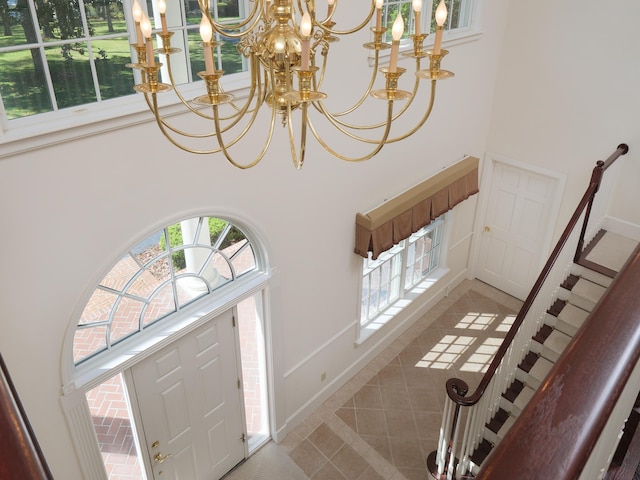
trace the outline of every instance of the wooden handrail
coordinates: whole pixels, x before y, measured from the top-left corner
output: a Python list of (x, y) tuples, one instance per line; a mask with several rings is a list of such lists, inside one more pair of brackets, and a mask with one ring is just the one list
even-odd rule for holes
[(628, 145), (620, 144), (612, 155), (605, 162), (599, 161), (593, 171), (589, 185), (555, 247), (524, 302), (505, 338), (496, 353), (492, 361), (475, 391), (469, 396), (465, 395), (468, 390), (468, 385), (461, 379), (453, 378), (447, 381), (446, 389), (449, 397), (457, 404), (461, 406), (472, 406), (479, 401), (490, 383), (502, 360), (518, 331), (556, 261), (578, 222), (584, 210), (590, 206), (602, 180), (603, 173), (618, 157), (628, 152)]
[[(589, 316), (570, 344), (551, 370), (545, 380), (503, 439), (483, 464), (476, 479), (509, 478), (514, 475), (520, 479), (544, 479), (565, 480), (578, 478), (619, 398), (640, 358), (640, 296), (637, 289), (640, 284), (640, 245), (634, 252)], [(598, 368), (588, 368), (589, 364)]]
[(52, 476), (13, 384), (4, 360), (0, 354), (0, 479), (41, 480), (54, 480)]

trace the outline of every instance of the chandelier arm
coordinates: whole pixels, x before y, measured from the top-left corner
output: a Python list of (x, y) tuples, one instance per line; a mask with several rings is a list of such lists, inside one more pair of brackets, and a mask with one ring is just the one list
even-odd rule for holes
[[(214, 136), (215, 132), (211, 132), (199, 134), (186, 132), (177, 128), (169, 123), (159, 115), (156, 94), (153, 94), (153, 102), (150, 101), (148, 92), (143, 94), (148, 107), (156, 117), (157, 121), (161, 123), (161, 129), (167, 138), (169, 138), (165, 129), (167, 129), (181, 136), (189, 138), (206, 138)], [(253, 116), (254, 119), (259, 109), (258, 105), (252, 110), (248, 109), (254, 95), (253, 86), (248, 99), (248, 100), (235, 116), (225, 117), (223, 120), (234, 118), (233, 122), (226, 126), (222, 131), (225, 132), (237, 125), (247, 111), (256, 112)], [(202, 118), (209, 120), (213, 120), (213, 116), (206, 115), (199, 110), (189, 104), (174, 86), (174, 91), (181, 101), (188, 109)], [(209, 153), (218, 152), (219, 150), (213, 151), (199, 151), (193, 153)], [(172, 141), (175, 144), (184, 150), (189, 151), (189, 149), (181, 147)]]
[[(353, 162), (359, 162), (369, 160), (378, 153), (387, 142), (387, 140), (391, 126), (391, 119), (393, 115), (393, 100), (388, 100), (388, 105), (387, 120), (384, 133), (382, 137), (379, 141), (366, 141), (369, 143), (376, 143), (376, 146), (373, 151), (366, 155), (361, 157), (347, 157), (340, 154), (331, 148), (318, 134), (310, 120), (308, 121), (309, 127), (316, 140), (322, 145), (324, 149), (332, 155), (344, 161)], [(359, 138), (346, 131), (340, 129), (344, 134), (354, 139)]]
[(393, 143), (398, 142), (405, 139), (409, 137), (418, 131), (424, 125), (431, 115), (431, 111), (435, 102), (436, 98), (436, 84), (437, 80), (435, 78), (431, 80), (431, 97), (429, 100), (429, 105), (424, 113), (424, 115), (418, 124), (406, 133), (400, 136), (391, 138), (386, 143)]
[(213, 132), (205, 135), (188, 134), (180, 131), (172, 127), (163, 120), (159, 113), (157, 102), (157, 94), (152, 92), (152, 102), (149, 101), (148, 94), (145, 93), (145, 99), (146, 99), (150, 109), (154, 115), (157, 124), (161, 132), (169, 142), (180, 149), (189, 153), (198, 154), (214, 154), (220, 152), (222, 149), (200, 150), (191, 148), (181, 144), (174, 139), (167, 130), (167, 128), (177, 134), (191, 138), (199, 138), (212, 136)]
[[(154, 115), (164, 135), (171, 140), (167, 133), (167, 130), (184, 137), (193, 138), (205, 138), (213, 136), (214, 132), (200, 134), (190, 133), (181, 130), (167, 122), (164, 118), (161, 117), (158, 110), (156, 94), (152, 94), (153, 102), (149, 98), (150, 93), (144, 93), (144, 96), (149, 109)], [(172, 141), (175, 144), (184, 150), (189, 151), (189, 149), (181, 147)], [(210, 152), (195, 152), (193, 153), (208, 153)], [(199, 113), (196, 109), (195, 113)]]
[[(262, 2), (256, 1), (249, 15), (242, 22), (227, 25), (218, 22), (211, 17), (208, 5), (208, 1), (204, 0), (198, 0), (198, 4), (202, 14), (204, 14), (209, 21), (213, 29), (221, 35), (231, 38), (239, 38), (255, 28), (262, 18), (261, 11), (258, 10), (261, 3)], [(243, 30), (236, 33), (233, 33), (234, 30)]]
[(275, 125), (275, 110), (272, 111), (270, 126), (267, 138), (262, 149), (256, 158), (248, 164), (241, 164), (235, 161), (229, 154), (228, 149), (230, 147), (239, 141), (247, 132), (255, 119), (255, 114), (248, 126), (243, 131), (240, 135), (227, 145), (223, 141), (218, 112), (218, 105), (213, 105), (215, 131), (222, 152), (227, 160), (234, 166), (240, 169), (249, 169), (256, 165), (262, 160), (268, 149), (272, 139)]
[(311, 61), (313, 66), (315, 66), (315, 52), (318, 47), (322, 44), (322, 55), (323, 59), (322, 66), (320, 70), (320, 77), (318, 81), (314, 75), (313, 80), (313, 85), (315, 90), (319, 91), (321, 86), (323, 83), (325, 75), (328, 57), (328, 43), (321, 37), (314, 45), (312, 50), (314, 53), (311, 57)]
[(314, 25), (322, 30), (327, 33), (337, 35), (346, 35), (354, 33), (360, 30), (370, 23), (374, 13), (375, 9), (375, 2), (372, 0), (371, 7), (369, 12), (365, 18), (360, 24), (356, 26), (351, 29), (343, 30), (339, 30), (331, 28), (333, 24), (330, 22), (325, 21), (323, 22), (314, 22)]
[[(344, 126), (348, 126), (348, 124), (341, 122), (336, 118), (351, 113), (361, 106), (371, 93), (374, 84), (377, 77), (378, 69), (378, 63), (379, 59), (378, 54), (378, 50), (376, 50), (375, 58), (374, 62), (373, 71), (369, 84), (367, 88), (360, 99), (351, 107), (341, 112), (333, 113), (329, 113), (336, 121)], [(382, 126), (382, 124), (378, 124), (378, 127)], [(326, 62), (326, 56), (325, 59)]]
[(417, 125), (406, 133), (400, 136), (391, 138), (387, 140), (387, 143), (394, 143), (405, 139), (412, 135), (416, 132), (425, 124), (431, 113), (434, 105), (435, 100), (436, 86), (437, 80), (432, 78), (431, 83), (431, 91), (429, 104), (427, 109), (423, 117)]
[[(322, 113), (328, 117), (330, 117), (334, 120), (336, 125), (338, 124), (346, 128), (353, 130), (370, 130), (383, 127), (385, 122), (380, 122), (376, 124), (366, 125), (358, 125), (350, 124), (337, 118), (338, 117), (345, 114), (350, 113), (360, 106), (366, 98), (366, 96), (361, 99), (361, 101), (350, 109), (342, 113), (336, 114), (329, 112), (322, 106)], [(411, 105), (417, 94), (420, 82), (420, 78), (416, 76), (413, 90), (409, 99), (398, 112), (395, 113), (391, 121), (395, 121), (406, 112)], [(360, 140), (370, 143), (376, 143), (372, 140), (363, 139), (359, 137)], [(432, 101), (431, 104), (427, 111), (429, 111), (432, 106)], [(422, 123), (422, 124), (426, 121), (426, 117)], [(414, 133), (419, 127), (410, 134)], [(432, 99), (433, 97), (433, 90), (432, 92)]]

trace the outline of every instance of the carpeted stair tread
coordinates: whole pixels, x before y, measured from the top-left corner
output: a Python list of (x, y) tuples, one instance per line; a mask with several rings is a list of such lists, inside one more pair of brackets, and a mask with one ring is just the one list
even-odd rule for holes
[(569, 335), (573, 336), (582, 325), (590, 313), (570, 303), (568, 303), (557, 316), (559, 321), (556, 325), (556, 328)]
[(569, 301), (576, 306), (590, 312), (606, 290), (606, 288), (584, 279), (581, 277), (571, 290)]
[(554, 364), (550, 361), (545, 358), (540, 357), (528, 373), (531, 378), (537, 380), (538, 382), (542, 382)]
[(548, 360), (556, 361), (558, 356), (560, 355), (571, 341), (571, 337), (568, 335), (558, 330), (553, 330), (549, 337), (545, 340), (544, 344), (545, 350), (543, 350), (543, 356), (546, 351), (553, 352), (554, 355), (547, 356)]

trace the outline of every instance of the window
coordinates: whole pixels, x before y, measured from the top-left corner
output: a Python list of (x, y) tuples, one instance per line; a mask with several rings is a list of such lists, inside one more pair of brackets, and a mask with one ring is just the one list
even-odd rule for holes
[(242, 231), (232, 224), (217, 218), (198, 217), (171, 225), (150, 236), (131, 249), (110, 271), (99, 284), (85, 307), (75, 332), (73, 354), (76, 365), (112, 347), (194, 302), (257, 268), (255, 253), (251, 244)]
[[(409, 36), (415, 32), (415, 17), (412, 6), (413, 0), (385, 0), (382, 10), (382, 26), (389, 28), (382, 40), (386, 42), (391, 42), (391, 33), (390, 29), (398, 14), (399, 11), (403, 18), (405, 27), (403, 36), (403, 40), (407, 40)], [(448, 11), (447, 22), (445, 25), (445, 30), (453, 30), (470, 26), (472, 0), (444, 0)], [(423, 0), (423, 4), (420, 17), (421, 23), (421, 31), (424, 33), (435, 32), (436, 25), (435, 20), (435, 12), (440, 0)]]
[(373, 261), (369, 252), (369, 258), (363, 260), (363, 271), (360, 314), (360, 325), (361, 331), (375, 323), (379, 325), (387, 321), (377, 322), (378, 318), (392, 307), (395, 303), (404, 298), (413, 289), (440, 267), (440, 255), (444, 224), (443, 215), (405, 239), (388, 250), (382, 253)]
[[(133, 94), (134, 70), (125, 66), (131, 62), (132, 54), (130, 43), (135, 42), (135, 35), (130, 36), (128, 31), (134, 31), (130, 2), (118, 0), (4, 0), (0, 5), (0, 12), (3, 22), (3, 34), (0, 38), (0, 111), (3, 115), (3, 121), (17, 119), (103, 101)], [(201, 14), (196, 0), (183, 0), (175, 9), (166, 11), (169, 30), (174, 32), (171, 45), (183, 50), (171, 57), (172, 67), (181, 66), (181, 73), (175, 76), (176, 83), (183, 84), (200, 78), (195, 74), (205, 68), (198, 30)], [(247, 69), (244, 60), (236, 50), (234, 41), (227, 39), (217, 50), (218, 68), (223, 68), (227, 75)], [(212, 2), (212, 16), (223, 24), (244, 17), (244, 0), (231, 0), (227, 2)], [(149, 0), (145, 5), (154, 26), (160, 23), (153, 18), (157, 0)], [(196, 56), (187, 63), (186, 58), (191, 58), (190, 49)], [(162, 81), (169, 83), (169, 79), (163, 76)]]

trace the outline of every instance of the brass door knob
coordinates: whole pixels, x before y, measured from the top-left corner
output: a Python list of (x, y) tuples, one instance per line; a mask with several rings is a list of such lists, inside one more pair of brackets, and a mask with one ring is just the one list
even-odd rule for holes
[(485, 232), (490, 232), (491, 230), (489, 226), (485, 226), (484, 229)]
[(168, 454), (164, 456), (159, 452), (153, 457), (153, 458), (155, 462), (159, 464), (163, 463), (166, 459), (172, 456), (171, 454)]

